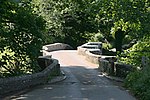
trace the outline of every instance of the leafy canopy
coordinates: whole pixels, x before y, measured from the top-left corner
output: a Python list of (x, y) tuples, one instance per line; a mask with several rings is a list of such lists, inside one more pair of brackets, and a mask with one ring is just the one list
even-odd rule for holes
[[(39, 16), (33, 13), (33, 10), (32, 10), (29, 2), (25, 2), (23, 1), (19, 3), (18, 2), (14, 2), (7, 0), (4, 1), (0, 1), (1, 5), (0, 3), (0, 53), (1, 51), (0, 57), (0, 65), (1, 73), (5, 72), (9, 74), (18, 74), (23, 73), (27, 71), (33, 72), (39, 69), (36, 68), (36, 60), (39, 54), (40, 49), (41, 49), (43, 37), (42, 33), (43, 33), (45, 28), (44, 23), (45, 23), (43, 19)], [(16, 70), (20, 70), (20, 72), (16, 73), (15, 69)]]

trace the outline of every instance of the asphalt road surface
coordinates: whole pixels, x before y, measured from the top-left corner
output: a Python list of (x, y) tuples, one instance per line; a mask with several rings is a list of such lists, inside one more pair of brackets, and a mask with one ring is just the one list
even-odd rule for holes
[(26, 93), (18, 95), (19, 96), (14, 96), (12, 100), (137, 100), (132, 96), (125, 90), (121, 89), (117, 86), (113, 85), (110, 81), (101, 75), (101, 74), (97, 69), (98, 65), (87, 62), (84, 58), (84, 57), (77, 54), (77, 51), (73, 50), (60, 50), (62, 51), (57, 51), (51, 52), (49, 53), (53, 56), (51, 57), (58, 59), (61, 66), (61, 68), (65, 73), (67, 77), (64, 81), (52, 84), (48, 84), (41, 86), (35, 87), (37, 88), (32, 89)]

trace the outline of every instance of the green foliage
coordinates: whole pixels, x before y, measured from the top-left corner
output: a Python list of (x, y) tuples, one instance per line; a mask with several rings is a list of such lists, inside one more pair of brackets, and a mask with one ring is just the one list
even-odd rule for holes
[(150, 36), (148, 35), (147, 35), (139, 41), (134, 45), (132, 45), (134, 46), (130, 48), (124, 51), (124, 52), (121, 56), (123, 57), (120, 58), (120, 62), (121, 61), (124, 63), (130, 64), (131, 65), (140, 67), (141, 66), (141, 62), (142, 56), (148, 57), (150, 60), (150, 52), (149, 54), (150, 50)]
[(136, 30), (136, 32), (140, 30), (140, 26), (141, 26), (140, 22), (138, 23), (134, 23), (126, 22), (122, 19), (118, 20), (120, 21), (115, 22), (113, 27), (111, 28), (111, 32), (110, 33), (112, 34), (113, 38), (115, 38), (115, 34), (118, 30), (119, 29), (120, 29), (125, 32), (124, 36), (129, 33), (127, 32), (130, 30)]
[[(143, 36), (148, 33), (150, 33), (150, 31), (148, 30), (150, 18), (150, 14), (148, 10), (150, 3), (148, 0), (135, 0), (137, 1), (131, 0), (119, 0), (121, 1), (115, 0), (102, 0), (97, 2), (100, 2), (101, 10), (99, 11), (98, 18), (102, 18), (104, 19), (103, 22), (108, 23), (109, 23), (108, 26), (109, 28), (107, 29), (111, 30), (111, 33), (115, 39), (115, 35), (119, 28), (120, 29), (123, 31), (124, 31), (124, 35), (123, 40), (125, 37), (125, 35), (129, 35), (135, 38), (138, 38)], [(101, 17), (102, 16), (104, 17)]]
[(150, 70), (150, 66), (147, 66), (144, 70), (136, 71), (132, 73), (130, 73), (127, 77), (125, 81), (125, 86), (131, 90), (140, 100), (149, 100), (150, 96), (150, 86), (149, 88), (150, 84), (150, 72), (149, 74)]
[(1, 63), (0, 70), (0, 77), (6, 77), (20, 75), (29, 73), (27, 74), (31, 74), (33, 70), (30, 65), (31, 61), (30, 63), (30, 58), (26, 55), (21, 55), (21, 57), (17, 57), (15, 53), (16, 52), (14, 52), (10, 49), (8, 48), (10, 47), (5, 47), (3, 51), (1, 52), (0, 53), (0, 65)]
[(102, 33), (98, 32), (99, 33), (93, 33), (92, 32), (91, 37), (89, 41), (93, 42), (97, 42), (102, 41), (100, 42), (105, 42), (105, 39)]
[[(136, 37), (143, 36), (144, 34), (149, 32), (148, 28), (144, 28), (149, 26), (149, 9), (148, 11), (149, 4), (148, 0), (139, 0), (135, 1), (131, 0), (122, 0), (120, 1), (112, 0), (63, 0), (32, 0), (32, 4), (35, 5), (34, 10), (37, 14), (43, 16), (46, 21), (47, 25), (47, 33), (48, 33), (47, 37), (52, 38), (46, 43), (51, 42), (64, 42), (69, 44), (75, 47), (84, 43), (91, 39), (95, 41), (93, 38), (94, 38), (95, 34), (100, 33), (109, 41), (112, 42), (112, 35), (114, 36), (115, 32), (119, 29), (120, 29), (125, 32), (124, 35), (129, 35), (135, 38)], [(87, 33), (89, 34), (91, 35), (87, 35)], [(90, 38), (93, 37), (92, 39)]]
[(103, 49), (108, 50), (112, 48), (112, 45), (109, 43), (103, 43), (102, 46)]
[[(132, 47), (125, 51), (125, 53), (121, 55), (120, 61), (124, 63), (126, 63), (134, 66), (138, 70), (136, 70), (128, 75), (125, 81), (125, 86), (131, 90), (136, 96), (142, 100), (149, 100), (150, 96), (149, 93), (150, 95), (150, 86), (149, 88), (150, 84), (150, 72), (149, 74), (150, 70), (150, 65), (149, 67), (150, 63), (150, 38), (149, 34), (147, 35), (139, 41)], [(142, 65), (144, 66), (140, 65), (143, 63), (141, 61), (143, 56), (148, 58), (147, 61), (147, 65)], [(141, 67), (140, 69), (138, 68)]]
[[(20, 72), (23, 68), (25, 70), (27, 69), (31, 69), (32, 72), (39, 70), (38, 69), (37, 65), (36, 60), (39, 54), (40, 49), (41, 49), (43, 37), (42, 32), (44, 32), (45, 27), (44, 25), (44, 21), (41, 17), (34, 14), (32, 10), (29, 2), (25, 2), (23, 1), (19, 3), (12, 2), (7, 0), (3, 1), (1, 1), (0, 10), (0, 45), (1, 59), (0, 63), (4, 63), (0, 65), (1, 69), (3, 67), (8, 67), (7, 69), (5, 68), (5, 72), (6, 70), (11, 73), (9, 74), (14, 74), (14, 72), (8, 70), (20, 70)], [(16, 68), (16, 69), (13, 68), (17, 67)]]
[(98, 28), (96, 27), (98, 27), (95, 21), (94, 22), (95, 18), (96, 15), (94, 13), (90, 13), (94, 11), (92, 10), (97, 10), (92, 8), (92, 0), (85, 0), (87, 1), (80, 0), (82, 1), (74, 0), (37, 0), (33, 0), (33, 2), (32, 3), (38, 7), (33, 9), (36, 10), (34, 11), (38, 14), (43, 16), (47, 23), (47, 28), (49, 35), (53, 40), (53, 42), (62, 42), (67, 43), (74, 47), (75, 47), (84, 43), (87, 42), (88, 37), (87, 33), (90, 33), (97, 32)]

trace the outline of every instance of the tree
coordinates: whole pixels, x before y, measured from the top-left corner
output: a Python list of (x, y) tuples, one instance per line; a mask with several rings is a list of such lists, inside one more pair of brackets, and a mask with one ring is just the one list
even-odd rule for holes
[(28, 72), (33, 72), (38, 71), (39, 68), (36, 62), (37, 57), (39, 56), (39, 52), (42, 46), (43, 36), (42, 32), (43, 33), (45, 29), (44, 23), (45, 23), (42, 17), (38, 16), (35, 14), (34, 14), (29, 2), (27, 2), (23, 1), (19, 3), (10, 1), (8, 0), (4, 0), (6, 1), (1, 1), (0, 10), (0, 52), (1, 52), (0, 56), (0, 60), (1, 66), (0, 64), (1, 69), (1, 73), (5, 73), (3, 72), (7, 71), (6, 73), (13, 75), (17, 75)]
[[(148, 0), (135, 0), (137, 1), (131, 0), (120, 0), (122, 1), (116, 0), (64, 0), (33, 0), (33, 4), (37, 6), (33, 10), (38, 14), (43, 16), (46, 21), (47, 25), (47, 29), (50, 37), (52, 38), (52, 42), (65, 42), (70, 44), (75, 47), (83, 43), (88, 41), (91, 37), (100, 32), (107, 40), (112, 42), (115, 38), (115, 34), (120, 28), (124, 33), (122, 41), (126, 36), (126, 35), (130, 36), (132, 38), (136, 37), (137, 38), (144, 36), (143, 32), (144, 34), (149, 33), (149, 31), (147, 27), (149, 22), (149, 15), (148, 10), (149, 4)], [(114, 39), (112, 37), (113, 35)]]
[[(110, 23), (107, 29), (110, 30), (111, 28), (111, 33), (116, 40), (115, 35), (116, 34), (118, 34), (118, 30), (120, 31), (120, 35), (121, 37), (123, 32), (124, 33), (123, 37), (124, 39), (125, 35), (130, 35), (130, 36), (135, 38), (139, 38), (143, 36), (146, 34), (150, 33), (150, 32), (147, 27), (149, 22), (150, 17), (148, 9), (150, 4), (148, 1), (149, 0), (135, 0), (137, 1), (131, 0), (99, 0), (101, 1), (97, 1), (98, 5), (100, 6), (100, 10), (98, 16), (98, 18), (101, 18), (103, 22)], [(122, 29), (122, 33), (121, 31)], [(116, 41), (118, 41), (117, 39)], [(120, 43), (122, 43), (121, 41)], [(120, 46), (119, 48), (121, 48)]]
[(125, 33), (125, 32), (120, 29), (118, 29), (115, 33), (115, 43), (116, 51), (121, 52), (122, 50), (122, 43)]
[(91, 9), (89, 9), (92, 4), (91, 5), (92, 0), (85, 1), (83, 0), (56, 0), (58, 1), (54, 0), (33, 0), (33, 2), (32, 3), (38, 7), (36, 8), (34, 8), (37, 14), (42, 15), (46, 21), (47, 23), (47, 28), (49, 35), (49, 37), (53, 38), (53, 42), (64, 42), (69, 44), (75, 48), (79, 45), (83, 44), (83, 43), (87, 42), (88, 38), (89, 38), (87, 34), (89, 31), (89, 33), (93, 32), (97, 32), (97, 25), (94, 20), (95, 16), (92, 12)]

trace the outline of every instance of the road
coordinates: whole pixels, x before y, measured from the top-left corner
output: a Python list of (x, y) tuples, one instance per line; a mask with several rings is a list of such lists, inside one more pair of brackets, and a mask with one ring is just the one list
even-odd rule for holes
[(97, 69), (98, 65), (87, 62), (84, 58), (84, 57), (77, 54), (77, 51), (73, 50), (62, 50), (60, 51), (56, 51), (49, 53), (51, 54), (53, 58), (58, 59), (61, 66), (61, 68), (65, 73), (67, 77), (64, 81), (53, 84), (48, 84), (36, 87), (37, 88), (32, 89), (26, 93), (18, 95), (19, 96), (14, 96), (12, 100), (136, 100), (135, 98), (131, 96), (128, 92), (124, 90), (119, 88), (119, 87), (112, 84), (111, 81), (110, 81), (101, 75), (101, 74)]

